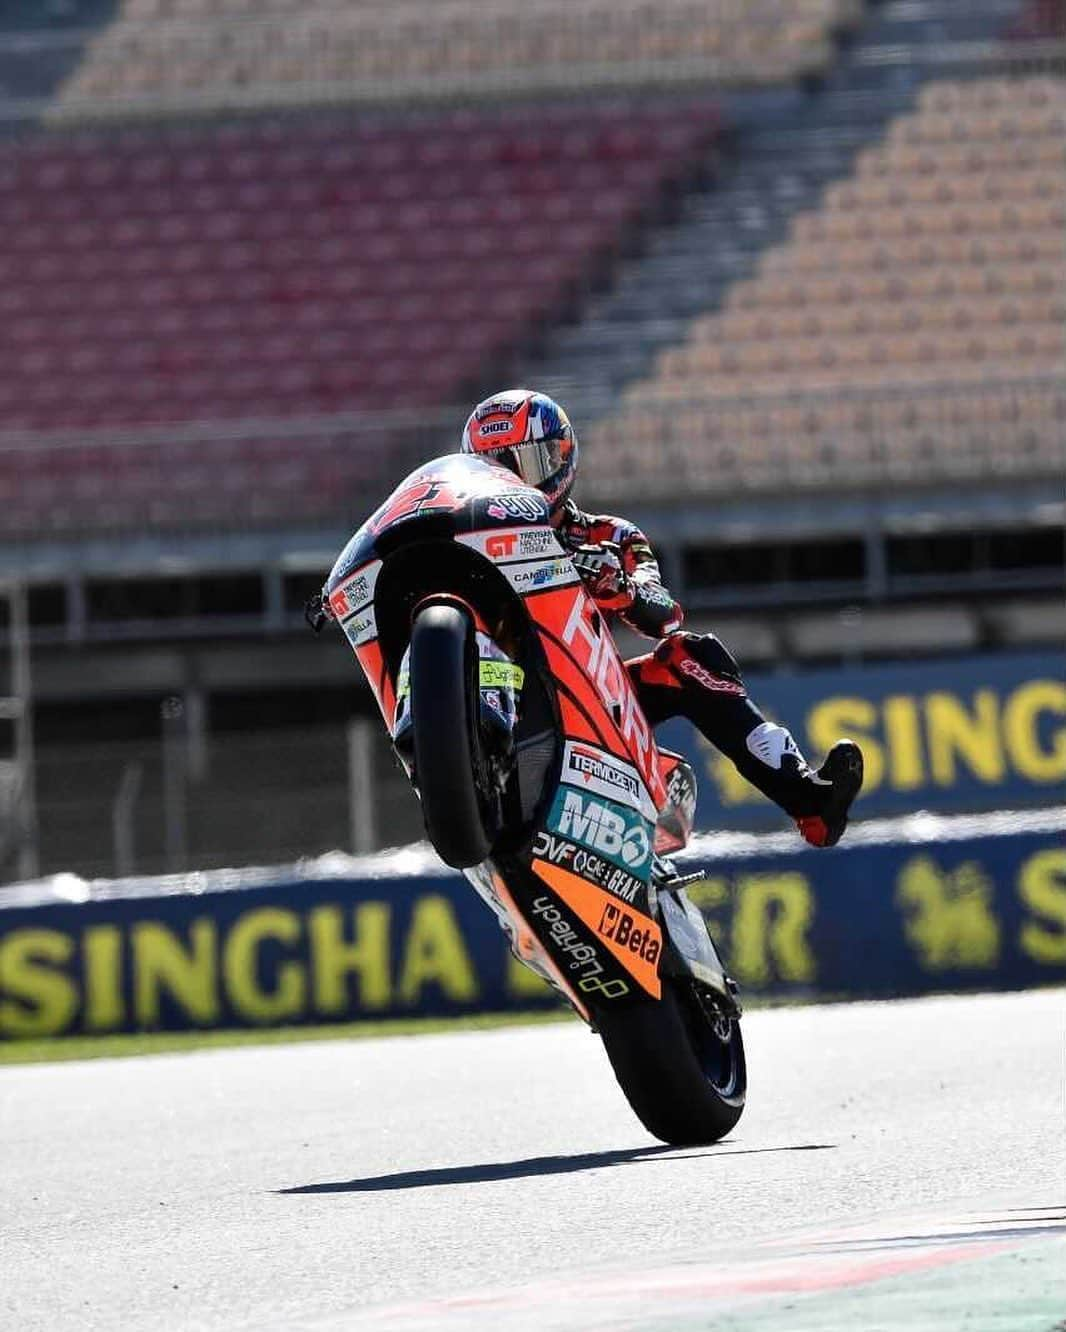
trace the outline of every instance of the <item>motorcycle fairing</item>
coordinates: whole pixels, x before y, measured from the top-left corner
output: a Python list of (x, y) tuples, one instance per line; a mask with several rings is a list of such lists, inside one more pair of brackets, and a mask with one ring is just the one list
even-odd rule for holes
[[(651, 855), (655, 816), (667, 799), (656, 745), (609, 631), (549, 524), (544, 498), (501, 469), (476, 459), (452, 456), (426, 465), (406, 479), (351, 540), (327, 580), (328, 599), (367, 676), (390, 731), (397, 715), (397, 678), (403, 653), (392, 628), (387, 652), (380, 642), (377, 599), (380, 570), (401, 548), (440, 550), (442, 541), (467, 548), (473, 561), (484, 560), (523, 603), (553, 687), (560, 732), (554, 768), (548, 767), (545, 807), (532, 806), (532, 832), (526, 844), (466, 872), (475, 887), (508, 921), (516, 952), (559, 988), (584, 1017), (589, 1003), (661, 993), (658, 972), (665, 945), (661, 926), (652, 916)], [(533, 855), (532, 847), (544, 840), (568, 862)], [(563, 805), (572, 806), (568, 830), (576, 835), (564, 841)], [(488, 627), (473, 604), (479, 637)], [(582, 876), (566, 866), (576, 864), (587, 871)]]
[(654, 849), (657, 854), (668, 855), (682, 849), (687, 845), (693, 829), (697, 797), (697, 785), (693, 769), (682, 756), (667, 750), (660, 750), (660, 771), (666, 785), (667, 799), (659, 813), (655, 831)]
[(735, 986), (731, 986), (724, 967), (700, 913), (683, 888), (659, 893), (658, 903), (664, 926), (676, 958), (667, 960), (673, 970), (683, 970), (715, 991), (726, 1003), (726, 1007), (739, 1010), (735, 997)]
[(623, 661), (601, 615), (582, 586), (575, 590), (555, 589), (538, 598), (530, 608), (556, 687), (569, 706), (563, 710), (566, 739), (589, 742), (604, 748), (617, 759), (635, 765), (656, 811), (666, 802), (666, 790), (660, 771), (658, 750), (651, 729), (641, 710)]
[(513, 954), (526, 966), (564, 995), (585, 1021), (591, 1021), (589, 1010), (560, 967), (555, 962), (545, 946), (529, 926), (500, 873), (488, 862), (462, 872), (486, 903), (495, 913), (510, 942)]
[(379, 545), (388, 545), (390, 534), (416, 520), (435, 524), (449, 539), (463, 532), (500, 526), (513, 528), (521, 524), (547, 526), (550, 514), (547, 500), (537, 491), (527, 486), (505, 468), (482, 459), (461, 455), (446, 455), (426, 463), (407, 476), (370, 518), (360, 526), (339, 556), (326, 582), (330, 592), (361, 566), (386, 553)]
[(657, 999), (661, 996), (658, 963), (662, 953), (663, 941), (661, 927), (650, 915), (627, 904), (565, 868), (540, 860), (533, 860), (532, 869), (574, 913), (593, 934), (598, 944), (606, 949), (621, 964), (625, 974), (635, 980), (648, 993)]

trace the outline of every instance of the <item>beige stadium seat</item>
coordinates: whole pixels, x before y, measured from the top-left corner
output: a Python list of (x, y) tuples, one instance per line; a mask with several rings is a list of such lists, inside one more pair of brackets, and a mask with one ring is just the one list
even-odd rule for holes
[(86, 113), (91, 99), (118, 104), (133, 95), (155, 90), (162, 106), (275, 105), (290, 85), (292, 101), (471, 92), (472, 88), (503, 93), (543, 87), (549, 76), (562, 85), (617, 84), (617, 68), (628, 66), (666, 82), (700, 73), (719, 84), (781, 81), (825, 68), (835, 57), (830, 34), (857, 21), (862, 8), (852, 0), (663, 0), (651, 7), (643, 0), (403, 0), (342, 6), (331, 0), (121, 0), (116, 18), (88, 45), (84, 58), (61, 91), (62, 105)]
[(948, 80), (938, 81), (927, 86), (919, 93), (918, 104), (921, 113), (944, 114), (959, 110), (993, 110), (1018, 106), (1039, 107), (1061, 105), (1066, 98), (1061, 80), (1045, 76), (1016, 78), (991, 78), (957, 81)]
[(861, 177), (955, 175), (975, 171), (1041, 167), (1050, 168), (1066, 166), (1066, 143), (1059, 132), (1027, 135), (1020, 139), (957, 144), (941, 144), (934, 148), (893, 141), (891, 130), (885, 144), (863, 151), (857, 162), (856, 171)]
[(902, 333), (922, 329), (963, 329), (996, 325), (1025, 327), (1035, 324), (1056, 324), (1066, 318), (1066, 293), (1053, 291), (1039, 294), (1023, 294), (1014, 300), (994, 297), (946, 300), (936, 299), (866, 303), (838, 303), (773, 313), (726, 312), (716, 320), (703, 322), (690, 331), (689, 346), (711, 343), (765, 342)]
[(1066, 358), (1066, 136), (1062, 85), (1050, 80), (997, 79), (981, 89), (964, 82), (925, 90), (916, 113), (894, 124), (882, 144), (862, 155), (850, 180), (827, 190), (821, 207), (795, 219), (788, 241), (763, 256), (756, 274), (729, 290), (722, 310), (692, 321), (686, 342), (659, 355), (652, 378), (631, 387), (632, 399), (687, 411), (702, 393), (724, 404), (747, 396), (750, 405), (715, 410), (718, 429), (702, 428), (703, 460), (685, 470), (686, 482), (710, 486), (711, 458), (721, 449), (722, 467), (738, 466), (727, 439), (759, 440), (757, 462), (741, 463), (736, 483), (780, 486), (845, 467), (856, 475), (909, 479), (929, 471), (965, 479), (1003, 459), (1002, 470), (1047, 465), (1066, 450), (1066, 390), (1016, 388), (1038, 376), (1061, 377)]
[(913, 176), (901, 174), (860, 176), (831, 187), (826, 192), (823, 202), (824, 209), (847, 211), (879, 210), (888, 207), (944, 207), (954, 204), (972, 205), (994, 200), (1040, 198), (1066, 198), (1066, 175), (1048, 171), (1045, 165), (1017, 166), (1012, 165), (999, 168), (952, 172), (943, 171), (931, 176)]

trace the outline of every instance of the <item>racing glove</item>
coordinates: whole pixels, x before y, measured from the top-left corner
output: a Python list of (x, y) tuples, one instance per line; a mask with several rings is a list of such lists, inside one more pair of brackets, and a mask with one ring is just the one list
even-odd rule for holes
[(598, 605), (607, 610), (625, 610), (633, 604), (634, 591), (624, 570), (617, 550), (612, 548), (610, 542), (598, 545), (586, 545), (578, 547), (572, 557), (574, 564), (588, 591)]

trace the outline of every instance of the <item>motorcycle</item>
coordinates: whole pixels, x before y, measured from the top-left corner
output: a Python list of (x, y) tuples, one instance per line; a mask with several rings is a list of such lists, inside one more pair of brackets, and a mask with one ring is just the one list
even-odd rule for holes
[(545, 497), (506, 470), (480, 458), (451, 454), (416, 469), (357, 531), (335, 563), (321, 594), (366, 674), (398, 756), (419, 797), (428, 838), (445, 863), (460, 870), (496, 915), (518, 959), (550, 983), (601, 1038), (622, 1091), (649, 1133), (670, 1144), (713, 1143), (735, 1127), (745, 1104), (746, 1072), (738, 996), (703, 920), (684, 888), (701, 874), (680, 875), (667, 857), (688, 842), (696, 803), (696, 776), (682, 757), (657, 747), (606, 623), (553, 530)]

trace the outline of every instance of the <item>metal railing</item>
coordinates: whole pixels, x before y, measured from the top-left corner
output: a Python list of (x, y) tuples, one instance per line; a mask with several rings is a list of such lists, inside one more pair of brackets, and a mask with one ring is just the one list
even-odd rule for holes
[[(1066, 365), (1024, 379), (970, 379), (870, 387), (829, 385), (792, 392), (621, 399), (575, 393), (564, 402), (582, 440), (584, 491), (597, 499), (676, 502), (741, 493), (772, 496), (803, 489), (913, 488), (954, 481), (979, 482), (1061, 477), (1066, 469)], [(208, 421), (138, 429), (66, 430), (46, 433), (0, 431), (0, 473), (13, 481), (14, 497), (0, 513), (0, 539), (39, 542), (129, 531), (150, 534), (248, 531), (341, 522), (371, 510), (414, 465), (455, 448), (470, 403), (422, 412), (408, 410), (275, 420)]]

